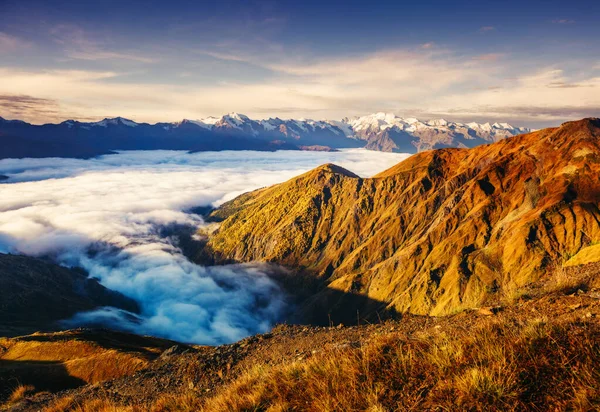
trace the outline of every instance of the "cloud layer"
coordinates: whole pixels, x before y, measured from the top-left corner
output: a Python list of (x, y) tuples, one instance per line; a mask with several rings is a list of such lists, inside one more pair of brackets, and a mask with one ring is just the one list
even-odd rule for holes
[(273, 268), (263, 264), (255, 264), (203, 267), (190, 263), (182, 254), (169, 229), (177, 225), (199, 226), (204, 224), (199, 216), (184, 212), (195, 206), (219, 204), (243, 192), (285, 180), (323, 163), (333, 162), (365, 176), (374, 174), (398, 162), (407, 156), (359, 150), (350, 150), (339, 153), (289, 152), (211, 152), (192, 154), (171, 151), (129, 152), (87, 160), (65, 159), (8, 159), (0, 161), (0, 174), (9, 176), (9, 183), (1, 185), (0, 212), (0, 251), (52, 257), (62, 264), (82, 266), (108, 287), (133, 298), (140, 303), (143, 312), (137, 317), (111, 308), (79, 315), (70, 324), (93, 322), (187, 342), (213, 344), (234, 341), (250, 334), (265, 331), (279, 319), (285, 308), (285, 296), (268, 275)]

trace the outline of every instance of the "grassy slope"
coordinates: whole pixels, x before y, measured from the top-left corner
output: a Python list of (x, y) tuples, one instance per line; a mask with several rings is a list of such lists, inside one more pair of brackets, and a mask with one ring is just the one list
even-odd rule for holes
[(25, 410), (38, 410), (44, 406), (50, 411), (109, 411), (119, 410), (142, 411), (278, 411), (289, 410), (308, 411), (481, 410), (597, 410), (600, 406), (600, 316), (599, 264), (586, 267), (557, 271), (556, 275), (525, 290), (521, 297), (500, 302), (498, 307), (437, 318), (405, 315), (402, 320), (370, 325), (323, 328), (298, 326), (283, 326), (266, 335), (249, 338), (239, 343), (213, 348), (194, 348), (185, 353), (162, 356), (136, 374), (93, 386), (87, 386), (36, 402), (34, 396)]
[[(332, 293), (366, 296), (370, 303), (379, 302), (392, 311), (440, 315), (479, 305), (506, 289), (517, 288), (539, 279), (552, 264), (600, 240), (600, 179), (600, 120), (587, 119), (468, 150), (450, 149), (420, 153), (371, 179), (361, 179), (333, 165), (325, 165), (285, 183), (244, 195), (215, 212), (215, 218), (226, 218), (209, 238), (205, 253), (218, 261), (269, 261), (304, 270), (325, 282), (319, 297), (331, 304)], [(367, 312), (374, 308), (346, 308), (348, 313)]]
[(57, 391), (88, 384), (92, 384), (129, 375), (148, 366), (149, 362), (176, 343), (171, 341), (104, 330), (96, 331), (81, 329), (72, 331), (49, 333), (36, 333), (32, 335), (13, 338), (0, 338), (0, 402), (22, 397), (23, 392)]

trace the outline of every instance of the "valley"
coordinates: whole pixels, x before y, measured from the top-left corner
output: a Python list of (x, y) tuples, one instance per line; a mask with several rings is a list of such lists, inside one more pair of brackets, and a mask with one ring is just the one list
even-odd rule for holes
[(600, 1), (492, 1), (210, 0), (0, 0), (0, 412), (600, 412), (600, 14)]
[[(592, 410), (598, 405), (600, 377), (596, 370), (599, 354), (600, 289), (597, 283), (600, 268), (593, 264), (568, 271), (567, 275), (551, 275), (525, 289), (519, 297), (505, 296), (492, 307), (472, 308), (450, 316), (432, 317), (406, 314), (396, 321), (329, 326), (279, 325), (269, 333), (256, 335), (229, 345), (217, 346), (188, 346), (155, 339), (105, 331), (79, 330), (0, 340), (0, 380), (19, 369), (20, 385), (9, 384), (13, 394), (3, 393), (4, 407), (16, 411), (44, 410), (49, 411), (165, 411), (188, 410), (210, 411), (285, 408), (319, 410), (327, 408), (397, 410), (448, 408), (491, 410), (583, 409)], [(63, 375), (50, 375), (51, 365), (65, 365)], [(42, 355), (48, 366), (32, 366), (33, 359), (41, 359)], [(106, 355), (118, 361), (119, 369), (106, 362)], [(96, 371), (93, 377), (80, 374), (85, 370)], [(18, 361), (6, 362), (16, 353), (20, 353)], [(27, 368), (36, 371), (35, 375), (26, 375)]]
[[(168, 161), (143, 152), (130, 155), (129, 166), (113, 169), (111, 157), (72, 162), (17, 171), (12, 160), (4, 170), (16, 191), (4, 199), (3, 245), (14, 252), (34, 252), (44, 259), (0, 253), (2, 280), (0, 371), (2, 409), (18, 411), (333, 410), (431, 410), (449, 408), (484, 410), (592, 409), (600, 405), (600, 378), (594, 366), (599, 359), (600, 269), (596, 244), (600, 237), (599, 190), (600, 120), (585, 119), (471, 148), (430, 150), (410, 156), (361, 151), (318, 152), (319, 159), (337, 158), (344, 167), (328, 162), (299, 174), (286, 153), (257, 155), (256, 182), (271, 178), (276, 184), (244, 192), (253, 169), (219, 169), (228, 154), (169, 154)], [(10, 225), (33, 217), (30, 204), (42, 204), (46, 227), (34, 238), (25, 238)], [(78, 226), (69, 232), (59, 216), (65, 206)], [(110, 224), (101, 230), (87, 216), (92, 211)], [(146, 173), (155, 176), (149, 187), (134, 187)], [(79, 186), (77, 201), (62, 195)], [(138, 193), (153, 195), (141, 209)], [(217, 199), (198, 207), (198, 196)], [(375, 174), (384, 159), (391, 166)], [(46, 201), (28, 203), (25, 195)], [(57, 178), (40, 180), (40, 172)], [(120, 199), (105, 205), (99, 199)]]

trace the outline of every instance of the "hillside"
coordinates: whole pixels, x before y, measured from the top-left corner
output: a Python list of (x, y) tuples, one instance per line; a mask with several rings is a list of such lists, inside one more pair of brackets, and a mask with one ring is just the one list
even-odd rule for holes
[(318, 292), (303, 306), (312, 322), (328, 324), (327, 311), (338, 321), (352, 314), (373, 318), (383, 313), (409, 312), (416, 314), (443, 315), (491, 301), (539, 279), (551, 268), (600, 241), (600, 119), (586, 119), (470, 149), (446, 149), (419, 153), (372, 178), (363, 179), (335, 165), (325, 165), (285, 183), (240, 196), (213, 213), (211, 219), (224, 221), (210, 237), (199, 260), (226, 261), (264, 261), (280, 263), (319, 283)]
[[(297, 325), (277, 325), (271, 332), (222, 346), (188, 346), (169, 341), (104, 330), (81, 329), (0, 339), (0, 409), (19, 411), (131, 411), (364, 410), (375, 411), (412, 410), (597, 410), (600, 406), (600, 322), (599, 194), (600, 184), (600, 119), (587, 119), (469, 149), (445, 149), (420, 153), (368, 180), (330, 163), (279, 185), (244, 194), (210, 213), (211, 225), (201, 233), (204, 242), (195, 259), (212, 263), (261, 260), (278, 263), (289, 268), (276, 276), (298, 297)], [(36, 321), (59, 317), (55, 308), (79, 310), (105, 302), (101, 287), (81, 273), (22, 256), (0, 255), (4, 325), (11, 323), (11, 312)], [(80, 282), (87, 286), (89, 301), (82, 301)], [(35, 305), (41, 300), (49, 310), (47, 314)]]
[(86, 311), (103, 306), (111, 306), (134, 312), (138, 310), (137, 304), (132, 300), (99, 284), (96, 280), (88, 278), (87, 274), (80, 270), (66, 268), (37, 259), (25, 256), (0, 254), (0, 336), (13, 336), (41, 330), (56, 330), (61, 327), (55, 322), (69, 318), (80, 311)]
[(174, 346), (174, 342), (149, 337), (145, 337), (105, 330), (80, 330), (50, 333), (37, 333), (30, 335), (12, 338), (0, 338), (0, 411), (3, 403), (10, 399), (15, 392), (21, 395), (34, 392), (53, 392), (97, 383), (130, 375), (146, 367), (167, 349)]
[[(600, 265), (593, 264), (555, 273), (543, 282), (536, 282), (520, 299), (499, 301), (496, 307), (466, 311), (447, 317), (404, 316), (397, 321), (349, 326), (335, 325), (328, 327), (280, 325), (267, 334), (253, 336), (232, 344), (215, 347), (170, 345), (168, 341), (102, 331), (79, 330), (60, 333), (27, 336), (0, 342), (6, 349), (0, 352), (0, 377), (34, 366), (34, 358), (38, 360), (39, 373), (23, 380), (4, 405), (14, 411), (185, 411), (322, 410), (337, 411), (360, 410), (385, 411), (408, 410), (479, 410), (483, 411), (596, 410), (600, 405), (600, 376), (596, 371), (600, 358), (600, 289), (592, 287), (590, 281), (598, 280)], [(50, 370), (61, 366), (62, 380), (48, 380)]]

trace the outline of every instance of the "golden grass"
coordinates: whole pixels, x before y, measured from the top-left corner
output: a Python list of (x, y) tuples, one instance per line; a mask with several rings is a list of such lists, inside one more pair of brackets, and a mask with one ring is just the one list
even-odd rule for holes
[(107, 399), (91, 399), (80, 405), (69, 399), (60, 399), (45, 411), (105, 412), (149, 410), (153, 412), (192, 411), (212, 412), (231, 411), (259, 411), (272, 412), (295, 411), (369, 411), (374, 412), (420, 410), (517, 411), (528, 410), (574, 410), (583, 411), (600, 409), (600, 370), (596, 367), (600, 360), (600, 327), (576, 317), (557, 323), (542, 317), (526, 321), (511, 320), (500, 315), (471, 328), (436, 329), (420, 332), (408, 338), (393, 332), (378, 336), (361, 347), (346, 346), (302, 360), (276, 365), (257, 364), (239, 374), (231, 383), (212, 392), (189, 390), (182, 393), (163, 396), (150, 407), (120, 406)]
[[(0, 338), (0, 361), (6, 361), (17, 366), (14, 379), (24, 384), (15, 390), (9, 400), (6, 394), (4, 406), (17, 404), (26, 397), (40, 391), (56, 391), (61, 388), (70, 388), (84, 383), (93, 384), (130, 375), (147, 366), (151, 358), (161, 351), (161, 347), (138, 348), (132, 351), (104, 346), (93, 341), (80, 340), (79, 335), (66, 332), (62, 334), (35, 334), (30, 337), (18, 338)], [(109, 411), (114, 409), (98, 409), (98, 405), (73, 405), (67, 406), (58, 404), (54, 410)], [(34, 390), (33, 385), (39, 390)]]
[[(332, 411), (457, 410), (590, 410), (600, 407), (600, 373), (595, 366), (600, 359), (600, 331), (576, 323), (554, 325), (540, 319), (521, 325), (493, 322), (476, 330), (451, 336), (442, 333), (406, 340), (390, 335), (380, 337), (361, 348), (341, 350), (303, 362), (271, 367), (262, 365), (248, 371), (203, 405), (203, 411), (280, 411), (287, 410)], [(173, 408), (167, 410), (194, 410)]]
[(56, 341), (37, 341), (0, 338), (0, 343), (5, 349), (0, 358), (5, 360), (25, 362), (34, 361), (62, 362), (69, 375), (89, 383), (95, 383), (128, 375), (148, 365), (148, 359), (135, 352), (121, 352), (115, 349), (107, 349), (90, 342), (74, 340)]
[(101, 398), (97, 398), (84, 401), (80, 403), (76, 402), (73, 398), (68, 396), (59, 399), (43, 409), (41, 410), (44, 412), (63, 412), (67, 411), (74, 412), (142, 412), (145, 410), (139, 407), (127, 406), (121, 406), (107, 399)]
[(82, 359), (78, 359), (65, 362), (64, 365), (71, 376), (81, 379), (88, 383), (95, 383), (130, 375), (139, 370), (147, 366), (147, 361), (125, 353), (121, 353), (114, 350), (110, 350), (99, 354)]
[(582, 249), (576, 254), (567, 261), (564, 265), (566, 267), (573, 266), (584, 265), (589, 263), (600, 262), (600, 244), (593, 244)]
[(0, 407), (9, 407), (23, 400), (26, 396), (35, 391), (35, 387), (31, 385), (23, 385), (21, 384), (14, 388), (8, 400), (2, 405)]
[(548, 293), (553, 293), (555, 292), (568, 294), (576, 292), (580, 289), (586, 290), (589, 279), (585, 279), (576, 273), (569, 270), (563, 266), (557, 265), (552, 271), (550, 277), (545, 286), (545, 291)]
[(152, 407), (151, 412), (165, 412), (188, 411), (200, 411), (202, 408), (202, 402), (197, 393), (191, 391), (183, 394), (163, 396), (156, 401)]

